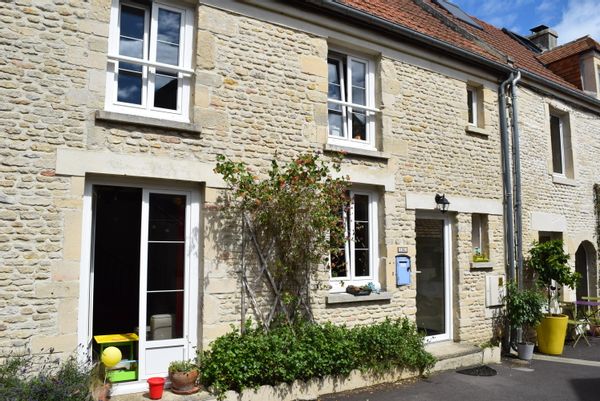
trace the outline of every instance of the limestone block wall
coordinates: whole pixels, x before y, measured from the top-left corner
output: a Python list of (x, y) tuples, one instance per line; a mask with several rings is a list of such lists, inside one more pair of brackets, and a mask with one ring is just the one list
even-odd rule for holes
[(90, 71), (95, 68), (105, 68), (105, 50), (98, 48), (97, 42), (90, 38), (92, 32), (99, 36), (108, 31), (107, 25), (96, 23), (96, 14), (107, 7), (96, 2), (94, 11), (74, 1), (22, 1), (0, 3), (0, 95), (3, 100), (0, 107), (0, 355), (23, 352), (27, 347), (36, 352), (52, 347), (58, 351), (75, 349), (76, 341), (76, 308), (78, 296), (80, 214), (82, 184), (80, 180), (54, 175), (56, 147), (84, 148), (89, 96), (88, 80)]
[[(575, 263), (574, 253), (583, 241), (588, 241), (597, 248), (597, 240), (595, 232), (595, 218), (593, 204), (593, 185), (600, 182), (600, 172), (597, 166), (598, 156), (600, 149), (600, 119), (598, 115), (552, 97), (546, 96), (527, 88), (519, 88), (519, 98), (521, 141), (523, 216), (524, 237), (523, 241), (525, 252), (530, 247), (533, 241), (539, 239), (539, 231), (561, 231), (566, 245), (566, 249), (571, 255), (570, 262), (574, 269)], [(572, 153), (574, 157), (574, 179), (565, 182), (556, 180), (552, 174), (552, 158), (550, 140), (549, 109), (559, 110), (569, 116)], [(532, 216), (536, 213), (545, 213), (550, 214), (545, 228), (539, 221), (533, 221)], [(592, 291), (598, 292), (597, 266), (594, 266)], [(574, 299), (574, 294), (566, 293), (566, 299)], [(553, 219), (560, 224), (552, 224)]]

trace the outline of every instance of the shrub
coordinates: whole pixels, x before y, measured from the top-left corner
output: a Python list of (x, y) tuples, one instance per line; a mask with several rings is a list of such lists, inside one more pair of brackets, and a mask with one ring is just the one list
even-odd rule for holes
[(422, 373), (433, 366), (435, 359), (424, 350), (422, 337), (417, 331), (415, 326), (405, 318), (394, 321), (387, 320), (379, 324), (349, 328), (328, 323), (322, 324), (299, 323), (293, 326), (278, 326), (267, 332), (260, 328), (247, 328), (243, 335), (233, 331), (219, 338), (212, 343), (210, 350), (205, 351), (198, 356), (202, 374), (201, 380), (204, 385), (221, 397), (226, 390), (234, 390), (239, 392), (245, 388), (255, 388), (261, 385), (274, 385), (280, 383), (290, 383), (297, 379), (304, 381), (329, 375), (348, 375), (353, 368), (365, 371), (379, 372), (396, 367), (418, 370)]
[(73, 357), (60, 364), (58, 360), (46, 361), (42, 366), (34, 366), (31, 357), (26, 356), (10, 357), (0, 365), (0, 401), (88, 401), (92, 399), (91, 390), (91, 369), (76, 362)]
[[(544, 302), (544, 298), (537, 288), (525, 289), (520, 290), (515, 282), (509, 281), (507, 284), (507, 293), (504, 299), (506, 306), (506, 317), (514, 328), (522, 328), (525, 336), (531, 328), (535, 327), (541, 320), (543, 316), (542, 309)], [(524, 337), (523, 339), (526, 343), (527, 339)]]

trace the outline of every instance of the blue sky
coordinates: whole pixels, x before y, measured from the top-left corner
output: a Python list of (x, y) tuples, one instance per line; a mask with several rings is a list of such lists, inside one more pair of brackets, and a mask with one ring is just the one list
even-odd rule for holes
[(588, 34), (600, 42), (600, 0), (451, 0), (469, 14), (477, 17), (500, 28), (505, 27), (518, 33), (524, 35), (530, 34), (530, 28), (543, 24), (551, 27), (556, 30), (559, 36), (558, 43), (562, 44)]

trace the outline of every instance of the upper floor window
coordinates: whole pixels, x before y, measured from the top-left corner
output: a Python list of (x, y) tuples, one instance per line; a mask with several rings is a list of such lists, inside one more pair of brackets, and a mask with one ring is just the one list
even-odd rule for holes
[(330, 52), (328, 56), (328, 104), (329, 142), (334, 144), (375, 148), (374, 133), (375, 127), (374, 114), (378, 110), (374, 108), (374, 82), (372, 61), (352, 55)]
[(155, 1), (127, 1), (112, 0), (107, 77), (106, 106), (107, 110), (139, 115), (188, 122), (189, 112), (192, 52), (193, 14), (192, 9)]
[(330, 260), (332, 290), (344, 290), (347, 285), (365, 285), (371, 282), (378, 282), (378, 237), (377, 202), (378, 198), (376, 193), (363, 191), (350, 191), (350, 203), (348, 209), (342, 212), (342, 217), (346, 233), (346, 240), (343, 244), (339, 244), (339, 251), (331, 255)]
[(468, 116), (468, 120), (469, 124), (476, 126), (478, 125), (478, 96), (477, 89), (471, 86), (467, 87), (467, 96)]
[(568, 114), (562, 114), (551, 111), (549, 119), (550, 127), (550, 133), (552, 157), (552, 172), (557, 175), (569, 178), (573, 178), (573, 168), (571, 144), (570, 126), (568, 116)]

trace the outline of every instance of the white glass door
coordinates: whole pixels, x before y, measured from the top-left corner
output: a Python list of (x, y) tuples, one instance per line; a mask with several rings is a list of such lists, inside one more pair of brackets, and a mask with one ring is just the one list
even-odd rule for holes
[(424, 331), (428, 342), (446, 340), (451, 339), (451, 251), (450, 242), (451, 230), (449, 221), (446, 216), (426, 215), (417, 217), (415, 230), (416, 234), (416, 261), (415, 261), (417, 276), (416, 280), (417, 290), (416, 305), (417, 303), (416, 323), (419, 330)]
[(189, 325), (189, 267), (190, 197), (188, 193), (172, 192), (163, 192), (144, 190), (142, 208), (140, 275), (140, 307), (139, 314), (140, 330), (140, 378), (161, 375), (166, 375), (168, 365), (172, 360), (190, 359), (186, 336)]

